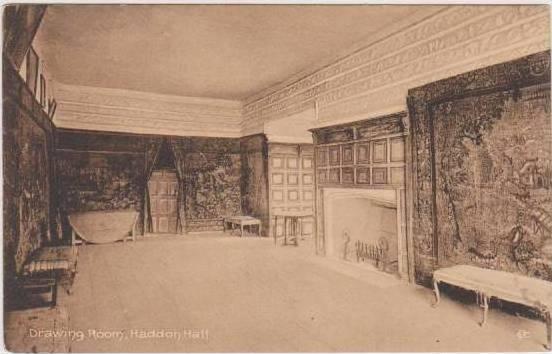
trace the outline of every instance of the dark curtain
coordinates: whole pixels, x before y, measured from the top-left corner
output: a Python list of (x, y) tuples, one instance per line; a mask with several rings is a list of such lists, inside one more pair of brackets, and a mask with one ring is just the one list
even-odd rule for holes
[(177, 208), (178, 214), (177, 233), (183, 234), (187, 232), (186, 221), (185, 209), (186, 199), (186, 187), (185, 189), (186, 181), (185, 151), (185, 149), (178, 143), (177, 139), (172, 138), (170, 141), (170, 145), (173, 153), (175, 165), (177, 171), (178, 183)]
[(149, 194), (148, 182), (151, 176), (160, 151), (162, 145), (163, 139), (161, 138), (151, 138), (146, 147), (145, 156), (145, 160), (144, 167), (145, 165), (144, 178), (144, 196), (143, 200), (141, 220), (142, 220), (140, 233), (143, 235), (148, 232), (153, 232)]

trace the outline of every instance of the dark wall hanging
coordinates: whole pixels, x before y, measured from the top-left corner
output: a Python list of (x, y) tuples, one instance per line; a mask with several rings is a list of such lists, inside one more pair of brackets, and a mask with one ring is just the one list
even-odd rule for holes
[(409, 91), (408, 102), (412, 124), (414, 231), (417, 276), (420, 281), (430, 279), (433, 269), (454, 264), (467, 264), (524, 274), (552, 281), (552, 239), (552, 146), (550, 114), (550, 52), (548, 51), (449, 78)]

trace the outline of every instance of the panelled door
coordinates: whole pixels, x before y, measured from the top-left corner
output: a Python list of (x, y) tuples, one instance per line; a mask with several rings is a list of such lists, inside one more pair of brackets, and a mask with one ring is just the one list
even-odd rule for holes
[(151, 210), (153, 233), (176, 233), (177, 229), (177, 200), (178, 182), (175, 170), (157, 170), (153, 172), (148, 184)]

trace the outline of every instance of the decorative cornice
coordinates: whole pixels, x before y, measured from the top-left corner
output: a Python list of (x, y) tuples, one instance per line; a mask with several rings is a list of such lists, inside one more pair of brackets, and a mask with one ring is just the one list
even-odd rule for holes
[(242, 107), (241, 102), (206, 98), (183, 97), (125, 90), (78, 86), (67, 85), (56, 83), (55, 88), (55, 94), (58, 104), (58, 110), (54, 121), (57, 126), (64, 128), (150, 134), (156, 134), (180, 136), (206, 136), (237, 137), (241, 136), (241, 111)]
[[(454, 75), (550, 48), (548, 7), (542, 6), (509, 6), (497, 7), (475, 6), (458, 6), (442, 12), (421, 23), (335, 63), (270, 95), (244, 106), (244, 127), (257, 126), (256, 121), (265, 121), (287, 115), (317, 101), (320, 108), (320, 121), (349, 119), (355, 116), (388, 109), (400, 105), (405, 106), (405, 99), (408, 88)], [(360, 103), (361, 97), (370, 98), (372, 102)], [(354, 109), (348, 105), (352, 102), (356, 105)]]

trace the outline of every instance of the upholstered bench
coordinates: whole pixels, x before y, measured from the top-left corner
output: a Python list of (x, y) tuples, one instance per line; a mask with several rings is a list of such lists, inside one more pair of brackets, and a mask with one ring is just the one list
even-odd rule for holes
[(78, 248), (73, 246), (51, 246), (41, 248), (34, 252), (26, 263), (23, 268), (23, 276), (22, 283), (27, 283), (31, 284), (34, 282), (29, 278), (55, 279), (57, 283), (65, 288), (67, 293), (71, 293), (75, 276), (77, 272)]
[(440, 302), (439, 283), (443, 282), (469, 290), (476, 292), (478, 301), (483, 309), (483, 317), (481, 323), (482, 327), (486, 323), (488, 308), (488, 301), (492, 297), (538, 309), (545, 318), (547, 329), (547, 349), (551, 349), (552, 333), (552, 323), (551, 319), (552, 301), (552, 282), (542, 280), (508, 272), (485, 269), (477, 267), (465, 265), (459, 265), (436, 270), (433, 275), (434, 287), (436, 301), (435, 306)]

